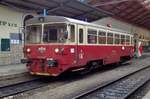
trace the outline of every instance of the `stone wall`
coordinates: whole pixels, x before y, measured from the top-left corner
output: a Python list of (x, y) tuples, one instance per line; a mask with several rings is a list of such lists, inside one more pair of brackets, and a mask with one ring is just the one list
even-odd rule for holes
[(11, 50), (8, 52), (0, 52), (0, 65), (4, 65), (15, 64), (20, 63), (20, 59), (23, 58), (23, 54), (22, 45), (11, 45)]
[(4, 39), (9, 39), (10, 41), (10, 50), (8, 51), (3, 51), (1, 47), (0, 45), (0, 64), (1, 65), (15, 64), (20, 63), (20, 59), (23, 57), (23, 53), (22, 49), (23, 43), (22, 44), (20, 40), (20, 42), (15, 44), (14, 42), (14, 44), (11, 42), (12, 38), (11, 39), (11, 34), (14, 33), (16, 34), (21, 33), (20, 30), (22, 27), (23, 21), (23, 17), (24, 13), (16, 11), (8, 7), (1, 5), (0, 6), (0, 14), (1, 12), (0, 17), (0, 44), (1, 46), (2, 45), (2, 41), (1, 40)]

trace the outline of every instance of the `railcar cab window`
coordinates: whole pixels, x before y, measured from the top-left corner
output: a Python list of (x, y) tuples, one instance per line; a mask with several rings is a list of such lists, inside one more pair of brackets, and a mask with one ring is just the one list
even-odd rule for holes
[(25, 43), (30, 44), (37, 44), (41, 42), (42, 26), (43, 25), (29, 25), (31, 26), (27, 26), (26, 29), (25, 39)]
[(66, 27), (67, 29), (67, 25), (65, 24), (57, 23), (59, 24), (45, 24), (44, 26), (43, 39), (43, 43), (65, 43), (66, 41), (66, 40), (68, 33)]
[(106, 32), (102, 31), (99, 31), (98, 36), (99, 44), (106, 44)]
[(97, 42), (97, 30), (92, 29), (88, 29), (88, 43), (91, 44), (96, 44)]
[(107, 44), (113, 44), (113, 33), (110, 33), (110, 31), (107, 35)]

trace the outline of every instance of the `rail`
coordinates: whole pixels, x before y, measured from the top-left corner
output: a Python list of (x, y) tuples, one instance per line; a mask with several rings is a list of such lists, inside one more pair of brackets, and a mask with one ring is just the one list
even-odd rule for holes
[(148, 66), (144, 68), (129, 74), (123, 77), (109, 83), (103, 86), (97, 86), (97, 87), (80, 94), (72, 98), (75, 99), (93, 99), (97, 98), (102, 99), (125, 99), (129, 96), (134, 92), (148, 81), (150, 80), (150, 77), (148, 72), (150, 71), (150, 66)]

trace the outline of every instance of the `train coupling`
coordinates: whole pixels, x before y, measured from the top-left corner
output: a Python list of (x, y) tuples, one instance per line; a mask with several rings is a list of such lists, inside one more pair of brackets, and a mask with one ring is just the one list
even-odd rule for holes
[(30, 63), (32, 62), (28, 59), (21, 59), (21, 63), (26, 64), (26, 63)]
[(57, 60), (51, 59), (53, 58), (48, 58), (47, 61), (48, 66), (51, 67), (57, 67), (58, 65), (58, 64)]

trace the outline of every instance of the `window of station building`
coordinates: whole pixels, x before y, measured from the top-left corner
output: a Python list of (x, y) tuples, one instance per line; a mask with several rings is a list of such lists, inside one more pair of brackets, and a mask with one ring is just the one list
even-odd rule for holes
[(121, 35), (121, 44), (123, 44), (124, 46), (125, 42), (125, 35)]
[(126, 45), (129, 45), (130, 43), (130, 36), (126, 36)]
[(79, 43), (83, 43), (83, 29), (80, 28), (79, 31)]
[(1, 39), (1, 51), (10, 51), (10, 39)]
[(113, 33), (108, 33), (107, 36), (107, 44), (113, 44)]
[(20, 33), (10, 33), (10, 36), (11, 44), (22, 44), (22, 34)]
[(120, 44), (120, 35), (119, 34), (115, 34), (115, 44)]
[(69, 25), (70, 31), (70, 42), (75, 42), (75, 25)]
[(96, 44), (97, 42), (97, 30), (92, 29), (88, 29), (88, 40), (87, 40), (89, 44)]
[(106, 44), (106, 32), (102, 31), (99, 31), (98, 36), (99, 45), (100, 44)]

